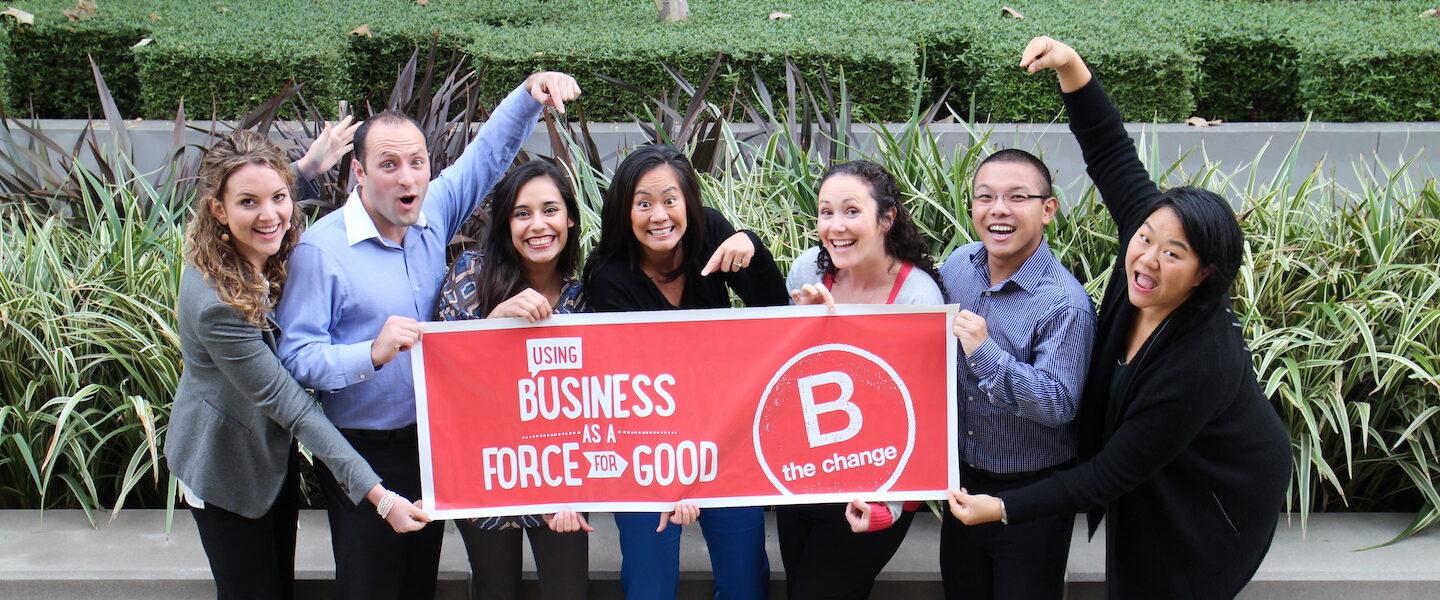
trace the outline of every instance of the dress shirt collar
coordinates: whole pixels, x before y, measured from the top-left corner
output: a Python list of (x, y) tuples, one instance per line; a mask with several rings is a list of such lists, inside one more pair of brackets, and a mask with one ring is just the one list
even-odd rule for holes
[[(353, 246), (365, 240), (375, 238), (383, 240), (365, 207), (360, 197), (360, 186), (357, 185), (352, 191), (342, 209), (343, 217), (347, 238), (347, 244)], [(428, 220), (422, 206), (422, 210), (415, 225), (419, 227), (428, 227)]]
[[(1051, 263), (1056, 261), (1048, 246), (1047, 240), (1042, 238), (1041, 243), (1032, 254), (1010, 278), (995, 288), (1002, 289), (1008, 284), (1012, 282), (1021, 289), (1032, 294), (1040, 284)], [(990, 278), (988, 259), (988, 253), (982, 244), (977, 244), (975, 249), (969, 256), (970, 260), (985, 281), (988, 287)]]

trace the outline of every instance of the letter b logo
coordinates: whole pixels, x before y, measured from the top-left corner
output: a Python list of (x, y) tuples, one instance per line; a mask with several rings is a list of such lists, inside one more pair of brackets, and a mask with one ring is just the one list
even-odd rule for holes
[[(863, 415), (860, 410), (851, 400), (854, 390), (854, 385), (850, 376), (843, 372), (834, 371), (816, 375), (797, 378), (797, 386), (810, 448), (843, 442), (852, 438), (860, 431), (863, 425)], [(836, 411), (843, 411), (848, 417), (848, 425), (842, 429), (829, 432), (822, 432), (819, 423), (819, 415)], [(817, 403), (815, 400), (816, 388), (832, 384), (839, 387), (839, 397), (833, 400)]]

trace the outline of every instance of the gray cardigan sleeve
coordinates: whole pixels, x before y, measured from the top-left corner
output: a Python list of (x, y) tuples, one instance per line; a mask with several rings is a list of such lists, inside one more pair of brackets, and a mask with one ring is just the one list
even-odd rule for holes
[(214, 303), (203, 309), (199, 321), (199, 334), (216, 367), (242, 397), (252, 402), (267, 417), (289, 432), (329, 467), (351, 501), (357, 503), (381, 479), (333, 425), (306, 391), (287, 372), (272, 349), (264, 341), (260, 330), (244, 320), (235, 308), (222, 303)]

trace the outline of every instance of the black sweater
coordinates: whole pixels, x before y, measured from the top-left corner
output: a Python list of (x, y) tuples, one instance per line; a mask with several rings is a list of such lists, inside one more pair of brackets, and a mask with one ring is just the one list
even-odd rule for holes
[[(1092, 361), (1079, 417), (1082, 464), (1034, 484), (1002, 495), (1011, 521), (1089, 510), (1092, 535), (1103, 514), (1107, 525), (1107, 591), (1110, 598), (1229, 598), (1237, 594), (1255, 573), (1271, 542), (1290, 476), (1290, 441), (1281, 421), (1256, 382), (1250, 355), (1224, 289), (1204, 298), (1197, 292), (1158, 326), (1111, 389), (1117, 363), (1124, 355), (1137, 310), (1128, 300), (1123, 250), (1117, 258), (1102, 304)], [(1144, 169), (1119, 114), (1097, 79), (1064, 98), (1072, 129), (1083, 152), (1088, 170), (1117, 226), (1122, 248), (1152, 211), (1160, 193)]]
[[(755, 253), (748, 266), (737, 272), (716, 272), (702, 278), (697, 267), (684, 272), (684, 288), (679, 306), (671, 305), (660, 290), (640, 268), (637, 262), (627, 257), (613, 257), (597, 263), (585, 284), (585, 294), (590, 309), (597, 312), (633, 311), (666, 309), (725, 308), (731, 306), (727, 286), (748, 306), (781, 306), (789, 302), (784, 278), (769, 251), (754, 234), (746, 232), (755, 246)], [(718, 210), (705, 207), (703, 252), (697, 263), (703, 265), (723, 242), (737, 232)], [(687, 258), (686, 264), (693, 265), (698, 261)]]

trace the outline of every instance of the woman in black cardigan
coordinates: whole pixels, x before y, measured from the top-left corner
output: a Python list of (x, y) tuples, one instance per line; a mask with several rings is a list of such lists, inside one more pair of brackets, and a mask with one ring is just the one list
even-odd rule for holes
[(1111, 100), (1072, 48), (1041, 36), (1028, 44), (1020, 64), (1033, 72), (1052, 67), (1057, 73), (1071, 125), (1094, 181), (1128, 246), (1115, 263), (1100, 312), (1099, 329), (1080, 415), (1081, 465), (998, 498), (951, 491), (951, 510), (966, 524), (1019, 521), (1089, 509), (1092, 535), (1102, 515), (1107, 523), (1107, 595), (1112, 598), (1226, 598), (1235, 596), (1254, 575), (1272, 540), (1290, 475), (1290, 441), (1277, 415), (1257, 384), (1248, 350), (1230, 306), (1229, 291), (1243, 253), (1243, 238), (1228, 202), (1214, 193), (1187, 186), (1160, 191), (1149, 178)]
[[(685, 156), (670, 146), (652, 145), (635, 149), (618, 167), (608, 189), (602, 210), (601, 239), (589, 257), (583, 278), (588, 306), (596, 312), (730, 307), (729, 290), (750, 306), (777, 306), (789, 303), (785, 281), (769, 252), (752, 232), (736, 232), (718, 211), (702, 206), (697, 176)], [(701, 512), (694, 504), (679, 502), (671, 514), (615, 513), (622, 554), (621, 580), (628, 599), (674, 598), (678, 587), (680, 527), (698, 519), (706, 538), (715, 579), (717, 598), (766, 598), (770, 565), (765, 555), (763, 510), (759, 507), (713, 508)]]

